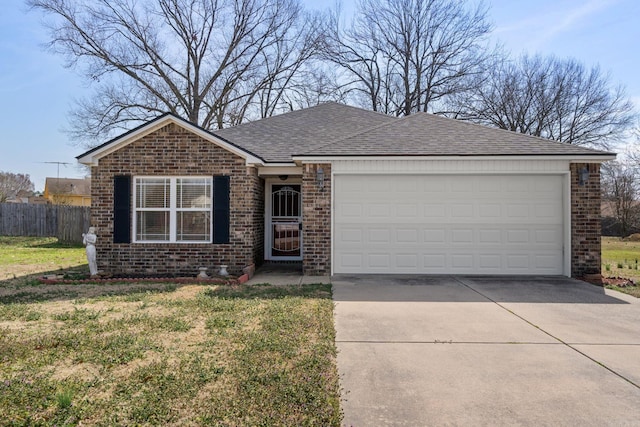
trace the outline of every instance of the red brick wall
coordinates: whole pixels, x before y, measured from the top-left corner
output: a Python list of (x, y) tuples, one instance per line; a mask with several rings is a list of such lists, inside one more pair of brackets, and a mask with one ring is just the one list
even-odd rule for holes
[[(302, 188), (303, 222), (303, 271), (305, 275), (331, 275), (331, 164), (305, 164), (303, 167)], [(324, 188), (320, 188), (317, 183), (317, 168), (322, 168), (324, 172)]]
[[(246, 167), (244, 159), (217, 146), (174, 124), (170, 124), (100, 159), (99, 166), (92, 168), (92, 225), (97, 227), (97, 257), (99, 270), (115, 274), (164, 275), (176, 275), (195, 276), (199, 266), (208, 267), (212, 271), (222, 264), (228, 265), (230, 274), (240, 274), (242, 268), (254, 262), (259, 263), (263, 261), (264, 215), (264, 181), (258, 177), (257, 168)], [(230, 175), (230, 244), (192, 244), (143, 243), (113, 244), (113, 180), (115, 175), (205, 176)]]
[[(601, 270), (601, 228), (600, 215), (601, 203), (600, 180), (600, 164), (588, 164), (576, 163), (570, 165), (571, 177), (571, 223), (572, 235), (571, 240), (572, 246), (571, 263), (572, 277), (580, 277), (586, 274), (599, 274)], [(589, 178), (583, 186), (579, 185), (579, 171), (585, 167), (589, 169)]]

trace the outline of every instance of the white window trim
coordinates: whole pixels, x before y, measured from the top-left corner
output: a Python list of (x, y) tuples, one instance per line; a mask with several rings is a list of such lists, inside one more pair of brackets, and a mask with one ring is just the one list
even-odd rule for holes
[[(213, 199), (213, 176), (146, 176), (133, 176), (133, 199), (131, 216), (133, 225), (132, 230), (133, 235), (132, 238), (132, 243), (155, 244), (175, 243), (178, 244), (211, 244), (213, 241), (213, 205), (215, 202)], [(212, 199), (212, 205), (209, 211), (209, 238), (206, 240), (177, 240), (177, 222), (178, 212), (189, 212), (187, 211), (201, 212), (205, 209), (197, 208), (177, 208), (177, 181), (180, 179), (204, 179), (209, 181), (210, 191), (209, 197)], [(138, 179), (169, 179), (170, 208), (137, 208), (137, 200)], [(169, 211), (169, 240), (137, 240), (137, 212), (142, 212), (145, 211)]]

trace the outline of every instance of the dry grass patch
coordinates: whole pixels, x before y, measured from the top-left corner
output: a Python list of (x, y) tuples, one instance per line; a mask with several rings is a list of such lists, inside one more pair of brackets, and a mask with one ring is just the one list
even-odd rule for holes
[(77, 285), (69, 286), (43, 285), (15, 286), (12, 291), (4, 288), (0, 308), (0, 420), (9, 425), (296, 425), (340, 425), (340, 414), (330, 287), (325, 285), (280, 287), (264, 286), (251, 287), (171, 286), (147, 284), (131, 285)]
[(0, 425), (229, 425), (306, 425), (337, 426), (340, 422), (339, 400), (330, 287), (325, 285), (281, 287), (263, 286), (233, 288), (159, 283), (130, 283), (42, 285), (36, 278), (50, 272), (76, 277), (86, 274), (84, 248), (59, 246), (54, 239), (0, 238)]

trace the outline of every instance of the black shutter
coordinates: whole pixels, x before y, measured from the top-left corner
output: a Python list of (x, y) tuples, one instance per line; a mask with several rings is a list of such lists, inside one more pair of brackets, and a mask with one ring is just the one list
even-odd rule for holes
[(230, 213), (230, 180), (229, 176), (213, 176), (213, 243), (220, 244), (229, 243)]
[(125, 175), (119, 175), (114, 177), (114, 194), (113, 219), (114, 223), (113, 240), (114, 243), (131, 243), (131, 176)]

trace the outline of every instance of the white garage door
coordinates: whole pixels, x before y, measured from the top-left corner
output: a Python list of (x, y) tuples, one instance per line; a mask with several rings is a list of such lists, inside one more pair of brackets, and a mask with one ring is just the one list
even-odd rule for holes
[(563, 274), (563, 177), (558, 175), (335, 175), (334, 258), (334, 273), (405, 273), (452, 274)]

